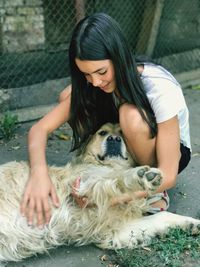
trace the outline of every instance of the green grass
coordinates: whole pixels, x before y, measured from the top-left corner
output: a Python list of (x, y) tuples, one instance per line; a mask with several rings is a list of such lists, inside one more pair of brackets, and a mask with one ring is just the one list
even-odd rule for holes
[(198, 85), (193, 85), (192, 88), (194, 90), (200, 90), (200, 84), (196, 84)]
[(0, 121), (0, 138), (2, 138), (8, 141), (9, 140), (13, 137), (16, 129), (17, 129), (18, 117), (15, 115), (13, 115), (8, 112), (6, 113), (5, 113), (3, 117)]
[[(184, 262), (186, 262), (186, 266), (200, 266), (200, 235), (191, 235), (191, 231), (184, 231), (179, 228), (174, 228), (176, 229), (171, 229), (167, 235), (161, 238), (157, 237), (152, 240), (152, 244), (148, 247), (135, 249), (125, 249), (117, 250), (114, 255), (114, 262), (121, 267), (158, 267), (162, 266), (177, 267), (182, 267)], [(187, 265), (187, 262), (191, 264), (193, 265)], [(197, 265), (193, 264), (193, 262), (199, 264)]]

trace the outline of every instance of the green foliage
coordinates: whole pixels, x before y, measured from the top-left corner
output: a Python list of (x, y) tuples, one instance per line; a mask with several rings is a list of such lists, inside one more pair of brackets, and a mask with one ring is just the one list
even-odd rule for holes
[(17, 127), (18, 119), (17, 115), (13, 115), (7, 112), (8, 113), (5, 113), (3, 117), (0, 121), (0, 137), (1, 137), (7, 140), (7, 141), (11, 139), (13, 136)]
[[(117, 250), (115, 256), (115, 262), (121, 267), (153, 267), (164, 266), (175, 267), (179, 267), (183, 266), (183, 262), (187, 262), (187, 259), (190, 263), (196, 261), (200, 262), (200, 235), (193, 236), (189, 230), (185, 231), (177, 227), (177, 228), (169, 230), (171, 231), (163, 237), (156, 237), (152, 240), (152, 244), (148, 247), (143, 247), (135, 249), (125, 249)], [(193, 266), (200, 266), (200, 265), (190, 265)]]
[(200, 84), (196, 84), (198, 85), (193, 85), (192, 88), (194, 90), (200, 90)]
[(159, 258), (166, 264), (164, 265), (175, 267), (182, 266), (182, 261), (185, 256), (189, 256), (196, 259), (200, 257), (200, 236), (196, 236), (192, 235), (190, 230), (185, 231), (177, 227), (178, 228), (171, 229), (170, 231), (164, 238), (160, 239), (155, 239), (152, 245), (153, 249), (158, 252)]

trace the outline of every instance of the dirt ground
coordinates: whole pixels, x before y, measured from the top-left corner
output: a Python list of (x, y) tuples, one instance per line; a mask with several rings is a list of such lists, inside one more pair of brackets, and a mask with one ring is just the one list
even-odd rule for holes
[[(200, 90), (188, 89), (184, 89), (184, 93), (190, 112), (190, 117), (192, 149), (192, 159), (188, 167), (179, 176), (177, 186), (169, 191), (170, 201), (170, 211), (181, 214), (195, 217), (199, 217), (200, 213), (200, 177), (199, 173), (200, 163), (200, 129), (199, 125), (200, 117)], [(64, 246), (50, 251), (49, 255), (39, 255), (23, 261), (19, 263), (9, 263), (5, 266), (11, 267), (52, 267), (57, 266), (62, 267), (66, 266), (73, 267), (97, 267), (108, 266), (109, 262), (101, 260), (101, 256), (105, 254), (105, 252), (91, 245), (92, 246), (76, 247), (68, 247)], [(47, 149), (47, 160), (50, 165), (63, 165), (70, 160), (73, 154), (69, 153), (71, 145), (70, 137), (71, 133), (69, 126), (66, 124), (49, 137)], [(27, 148), (27, 131), (34, 122), (23, 123), (17, 130), (15, 136), (11, 141), (7, 142), (0, 140), (0, 164), (1, 164), (14, 160), (19, 161), (28, 159)], [(6, 265), (1, 263), (0, 266), (4, 266)], [(157, 266), (159, 267), (159, 262)]]

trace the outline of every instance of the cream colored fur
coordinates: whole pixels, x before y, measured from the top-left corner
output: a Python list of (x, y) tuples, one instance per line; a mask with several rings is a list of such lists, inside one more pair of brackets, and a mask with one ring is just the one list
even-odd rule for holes
[[(121, 136), (119, 126), (117, 125), (106, 124), (95, 134), (87, 145), (72, 162), (63, 167), (49, 167), (49, 173), (57, 191), (61, 203), (60, 208), (54, 210), (49, 224), (42, 229), (35, 227), (28, 226), (26, 218), (21, 216), (19, 208), (26, 182), (29, 176), (29, 165), (25, 162), (10, 162), (0, 166), (0, 261), (17, 261), (37, 253), (44, 253), (49, 249), (64, 244), (71, 244), (82, 245), (93, 243), (100, 247), (109, 249), (127, 247), (136, 247), (139, 245), (146, 245), (151, 242), (151, 238), (157, 234), (167, 232), (170, 227), (180, 226), (185, 228), (192, 224), (194, 231), (198, 232), (200, 221), (192, 218), (173, 214), (168, 212), (162, 212), (156, 215), (148, 216), (143, 215), (148, 208), (145, 199), (134, 199), (134, 192), (140, 190), (145, 190), (150, 194), (154, 193), (161, 181), (162, 176), (159, 170), (155, 168), (149, 168), (148, 166), (136, 167), (128, 152)], [(71, 196), (73, 184), (77, 177), (81, 177), (81, 183), (78, 192), (79, 196), (87, 196), (89, 204), (88, 207), (81, 209)], [(121, 196), (127, 194), (133, 197), (132, 201), (126, 204), (122, 203), (115, 206), (111, 205), (113, 198)]]

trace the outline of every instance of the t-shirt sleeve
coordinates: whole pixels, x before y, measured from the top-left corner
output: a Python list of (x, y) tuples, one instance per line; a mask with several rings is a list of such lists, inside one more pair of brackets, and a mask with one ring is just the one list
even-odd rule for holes
[(172, 81), (165, 79), (159, 78), (155, 78), (153, 79), (149, 79), (151, 83), (151, 89), (147, 94), (148, 97), (153, 110), (154, 110), (155, 115), (157, 123), (160, 123), (170, 119), (171, 118), (175, 116), (179, 113), (179, 111), (185, 107), (185, 100), (181, 89), (179, 85), (172, 82)]

